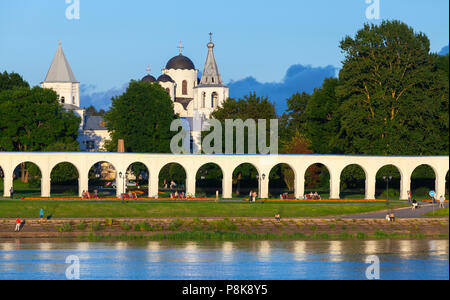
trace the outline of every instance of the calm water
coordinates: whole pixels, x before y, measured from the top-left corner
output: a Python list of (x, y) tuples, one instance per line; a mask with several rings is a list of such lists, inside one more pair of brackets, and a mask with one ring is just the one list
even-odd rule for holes
[(424, 240), (341, 241), (313, 241), (279, 242), (266, 241), (250, 242), (181, 242), (177, 243), (159, 242), (144, 242), (140, 243), (122, 242), (99, 243), (83, 242), (25, 242), (18, 240), (0, 242), (0, 279), (66, 279), (65, 272), (68, 266), (65, 262), (67, 255), (77, 255), (80, 260), (80, 279), (243, 279), (331, 279), (364, 279), (367, 266), (365, 260), (368, 255), (377, 255), (380, 259), (381, 268), (380, 273), (382, 279), (449, 279), (449, 240), (428, 241)]

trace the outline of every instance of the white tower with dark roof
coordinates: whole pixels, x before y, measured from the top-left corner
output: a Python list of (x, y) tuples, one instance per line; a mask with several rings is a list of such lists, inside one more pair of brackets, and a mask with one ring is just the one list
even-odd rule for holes
[(59, 45), (44, 82), (41, 83), (42, 88), (46, 88), (54, 90), (59, 96), (59, 102), (64, 105), (65, 108), (75, 110), (80, 108), (79, 88), (80, 84), (76, 79), (68, 62), (61, 46), (61, 41)]

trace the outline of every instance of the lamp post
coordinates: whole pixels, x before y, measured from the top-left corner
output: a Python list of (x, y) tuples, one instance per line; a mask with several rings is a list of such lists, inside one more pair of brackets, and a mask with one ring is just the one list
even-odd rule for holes
[(262, 180), (263, 181), (264, 181), (266, 177), (266, 174), (262, 174), (261, 178), (260, 176), (259, 178), (259, 174), (257, 174), (256, 177), (258, 180), (258, 184), (259, 198), (262, 198), (261, 183), (260, 177)]
[[(125, 189), (125, 177), (127, 176), (123, 176), (125, 175), (121, 172), (119, 172), (119, 177), (122, 181), (123, 187), (123, 191), (122, 195), (123, 194), (126, 192)], [(121, 194), (122, 202), (122, 203), (124, 202), (124, 198)]]
[(387, 199), (386, 204), (389, 205), (389, 182), (392, 181), (392, 177), (393, 179), (392, 175), (387, 175), (389, 176), (383, 176), (383, 180), (386, 182), (387, 186)]

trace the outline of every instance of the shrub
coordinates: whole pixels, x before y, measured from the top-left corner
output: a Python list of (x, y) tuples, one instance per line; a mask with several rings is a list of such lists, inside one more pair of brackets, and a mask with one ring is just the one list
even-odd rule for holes
[(122, 222), (121, 224), (120, 222), (120, 226), (122, 230), (129, 231), (131, 229), (131, 225), (126, 222)]
[(179, 219), (174, 219), (176, 220), (173, 220), (169, 223), (168, 228), (169, 230), (174, 231), (178, 230), (184, 223), (183, 221)]
[(110, 227), (113, 226), (114, 220), (110, 218), (106, 218), (108, 219), (105, 219), (105, 225)]
[(87, 226), (88, 225), (84, 222), (82, 222), (78, 224), (77, 223), (76, 228), (79, 230), (85, 230)]
[(91, 224), (91, 231), (95, 231), (93, 232), (101, 230), (101, 223), (99, 222), (95, 222)]

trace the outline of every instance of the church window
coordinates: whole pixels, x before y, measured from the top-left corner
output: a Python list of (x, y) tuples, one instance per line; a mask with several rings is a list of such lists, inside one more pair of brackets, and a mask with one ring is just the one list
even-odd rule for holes
[(202, 94), (202, 104), (201, 106), (202, 108), (206, 108), (206, 94), (204, 91)]
[(212, 83), (214, 83), (214, 77), (212, 77)]
[(188, 94), (187, 87), (187, 82), (185, 79), (182, 83), (182, 93), (183, 95), (187, 95)]
[(72, 104), (75, 104), (75, 97), (74, 95), (72, 101), (73, 99), (72, 103), (73, 102)]
[(64, 104), (65, 102), (65, 97), (61, 97), (61, 103)]
[(218, 94), (215, 92), (213, 92), (211, 96), (211, 106), (212, 108), (216, 108), (217, 106), (217, 102)]

